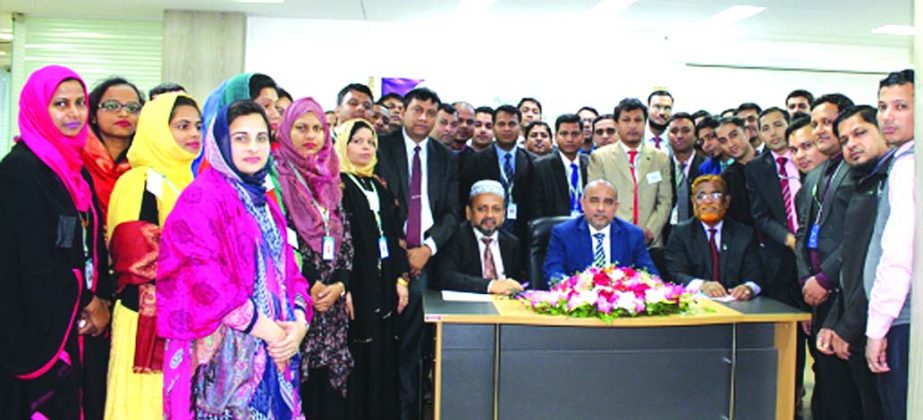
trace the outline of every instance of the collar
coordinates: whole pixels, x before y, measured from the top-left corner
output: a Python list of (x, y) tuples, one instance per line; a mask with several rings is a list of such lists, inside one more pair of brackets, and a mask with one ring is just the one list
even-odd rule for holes
[(428, 143), (430, 139), (428, 136), (418, 143), (415, 142), (408, 134), (405, 128), (402, 128), (402, 134), (406, 151), (409, 153), (413, 153), (413, 151), (416, 146), (420, 146), (421, 152), (426, 150)]
[(778, 158), (783, 157), (787, 159), (787, 162), (793, 162), (792, 155), (792, 153), (790, 149), (786, 148), (784, 153), (780, 154), (774, 151), (770, 150), (770, 152), (772, 156), (774, 162), (778, 162)]
[(493, 241), (490, 243), (498, 243), (499, 230), (495, 230), (493, 234), (489, 236), (485, 235), (472, 224), (471, 227), (474, 233), (477, 242), (482, 244), (482, 238), (488, 237)]
[(600, 230), (596, 230), (593, 226), (588, 223), (587, 224), (587, 225), (591, 235), (592, 236), (598, 233), (602, 233), (608, 237), (610, 234), (611, 228), (611, 224), (606, 226), (602, 229)]
[(579, 152), (578, 154), (572, 161), (569, 159), (567, 157), (564, 153), (559, 150), (558, 154), (564, 164), (565, 168), (569, 168), (571, 163), (576, 164), (578, 168), (580, 167), (580, 163)]
[(700, 221), (701, 226), (703, 227), (704, 231), (707, 235), (709, 230), (711, 229), (715, 229), (717, 234), (721, 235), (720, 234), (722, 233), (723, 225), (723, 219), (716, 224), (717, 225), (712, 226)]
[[(696, 155), (695, 152), (691, 152), (689, 156), (684, 163), (686, 164), (685, 169), (688, 170), (691, 166), (694, 160)], [(673, 160), (675, 164), (677, 164), (681, 163), (676, 157), (675, 155), (671, 155)]]

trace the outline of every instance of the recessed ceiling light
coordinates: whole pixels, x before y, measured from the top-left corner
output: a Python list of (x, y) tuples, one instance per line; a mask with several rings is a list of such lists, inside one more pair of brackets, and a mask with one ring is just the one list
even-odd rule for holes
[(915, 33), (915, 29), (913, 26), (905, 25), (884, 25), (879, 27), (872, 30), (871, 32), (875, 34), (899, 35), (904, 36), (913, 36)]
[(715, 14), (706, 19), (706, 22), (710, 24), (728, 24), (737, 22), (762, 12), (766, 10), (767, 7), (746, 5), (734, 5)]

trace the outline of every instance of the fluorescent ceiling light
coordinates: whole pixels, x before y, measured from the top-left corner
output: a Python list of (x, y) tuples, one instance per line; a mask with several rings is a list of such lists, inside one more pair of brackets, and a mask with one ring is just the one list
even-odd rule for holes
[(913, 26), (905, 25), (884, 25), (879, 27), (872, 30), (871, 32), (875, 34), (899, 35), (906, 36), (913, 36), (915, 33), (915, 29)]
[(604, 17), (610, 17), (617, 14), (626, 9), (636, 2), (638, 0), (600, 0), (597, 4), (590, 9), (590, 13)]
[(11, 41), (14, 39), (14, 35), (11, 33), (0, 33), (0, 41)]
[(478, 13), (485, 12), (491, 8), (497, 0), (459, 0), (459, 12), (466, 13)]
[(727, 8), (706, 19), (706, 22), (710, 24), (731, 24), (753, 16), (766, 10), (766, 7), (745, 5), (735, 5)]
[(9, 54), (5, 51), (0, 51), (0, 56), (6, 56)]

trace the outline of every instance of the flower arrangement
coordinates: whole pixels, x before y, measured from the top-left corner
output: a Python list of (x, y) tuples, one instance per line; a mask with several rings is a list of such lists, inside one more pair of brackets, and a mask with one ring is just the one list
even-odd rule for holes
[(609, 265), (601, 268), (592, 267), (563, 280), (547, 291), (539, 291), (535, 290), (523, 292), (519, 298), (526, 306), (541, 314), (564, 315), (580, 318), (599, 318), (607, 322), (623, 317), (667, 315), (686, 312), (693, 301), (693, 294), (682, 286), (664, 282), (660, 278), (645, 271), (638, 271), (631, 268)]

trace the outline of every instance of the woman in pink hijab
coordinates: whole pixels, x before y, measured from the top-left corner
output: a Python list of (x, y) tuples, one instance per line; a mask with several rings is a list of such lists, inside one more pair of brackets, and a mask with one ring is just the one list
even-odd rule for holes
[(113, 292), (109, 278), (100, 212), (89, 184), (81, 173), (83, 165), (80, 154), (87, 140), (87, 96), (85, 84), (76, 73), (62, 66), (46, 66), (34, 72), (24, 86), (20, 97), (19, 126), (21, 136), (15, 139), (16, 144), (0, 163), (0, 273), (0, 317), (5, 320), (0, 328), (0, 362), (5, 392), (0, 395), (4, 418), (98, 418), (102, 417), (100, 393), (104, 393), (104, 369), (101, 376), (94, 369), (108, 357), (97, 344), (109, 324), (109, 303)]

